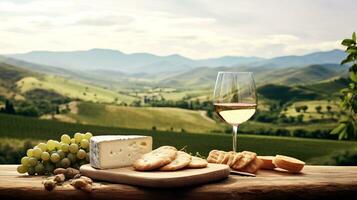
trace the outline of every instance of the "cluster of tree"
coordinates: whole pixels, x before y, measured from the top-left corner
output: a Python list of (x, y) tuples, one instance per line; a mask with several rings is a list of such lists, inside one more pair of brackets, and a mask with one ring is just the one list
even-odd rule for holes
[(297, 111), (298, 113), (302, 111), (303, 111), (305, 114), (308, 109), (308, 106), (304, 105), (300, 106), (295, 106), (296, 113)]
[(27, 92), (25, 95), (26, 100), (12, 100), (6, 99), (4, 108), (1, 108), (0, 111), (2, 113), (10, 114), (14, 114), (33, 117), (37, 117), (46, 114), (59, 114), (60, 110), (59, 109), (59, 105), (69, 103), (71, 99), (68, 98), (53, 92), (49, 91), (38, 89)]
[[(278, 128), (280, 129), (259, 129), (255, 131), (249, 130), (250, 131), (245, 133), (252, 134), (264, 135), (277, 136), (283, 136), (296, 137), (311, 138), (330, 139), (337, 139), (337, 136), (333, 135), (330, 134), (330, 130), (319, 130), (321, 129), (316, 130), (312, 130), (300, 129), (290, 130), (282, 128)], [(226, 133), (231, 133), (231, 132), (230, 128), (229, 130), (227, 129)], [(245, 131), (241, 132), (244, 133), (244, 132)]]
[(301, 114), (295, 117), (293, 116), (287, 116), (284, 114), (280, 114), (279, 112), (261, 111), (258, 110), (256, 114), (254, 115), (253, 120), (260, 122), (269, 123), (288, 123), (292, 124), (297, 123), (303, 123), (304, 115)]
[[(157, 107), (173, 107), (186, 109), (195, 110), (203, 110), (207, 111), (207, 115), (212, 118), (213, 118), (213, 116), (214, 110), (212, 101), (204, 100), (206, 101), (201, 101), (198, 99), (192, 100), (185, 98), (176, 101), (172, 100), (167, 100), (163, 99), (157, 100), (147, 101), (147, 102), (146, 106)], [(138, 100), (133, 102), (129, 105), (138, 107), (142, 106), (141, 102), (142, 101)]]
[[(170, 129), (166, 131), (178, 131), (174, 129), (174, 127), (170, 127)], [(180, 128), (180, 132), (185, 132), (187, 131), (183, 128)], [(156, 125), (155, 127), (154, 125), (152, 128), (153, 131), (156, 131), (157, 129)]]
[(6, 99), (5, 100), (5, 106), (2, 108), (0, 108), (0, 113), (13, 114), (15, 114), (15, 111), (14, 106), (12, 102)]

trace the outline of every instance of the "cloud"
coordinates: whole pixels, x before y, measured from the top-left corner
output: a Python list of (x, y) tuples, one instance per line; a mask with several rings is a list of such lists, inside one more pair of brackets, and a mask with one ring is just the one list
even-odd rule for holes
[(4, 29), (2, 30), (5, 31), (12, 33), (19, 34), (29, 34), (33, 32), (31, 31), (30, 30), (17, 27), (10, 27), (12, 28)]
[(357, 2), (352, 0), (333, 1), (329, 0), (293, 0), (289, 1), (277, 0), (261, 1), (257, 0), (245, 1), (227, 0), (223, 3), (218, 1), (202, 0), (186, 0), (156, 1), (134, 0), (130, 1), (112, 0), (101, 1), (93, 0), (52, 1), (46, 0), (0, 0), (0, 38), (8, 43), (0, 48), (0, 54), (23, 52), (34, 50), (47, 50), (60, 51), (97, 48), (107, 48), (116, 49), (126, 52), (148, 52), (163, 55), (176, 53), (195, 58), (217, 57), (227, 55), (238, 55), (271, 57), (292, 54), (303, 54), (315, 51), (339, 48), (339, 41), (345, 37), (349, 37), (354, 28), (349, 25), (354, 24), (357, 17), (355, 10)]
[(93, 17), (87, 17), (79, 20), (73, 25), (79, 25), (98, 26), (107, 26), (118, 25), (120, 26), (129, 24), (134, 21), (134, 18), (129, 16), (120, 16), (112, 15), (108, 16), (108, 15), (107, 16)]

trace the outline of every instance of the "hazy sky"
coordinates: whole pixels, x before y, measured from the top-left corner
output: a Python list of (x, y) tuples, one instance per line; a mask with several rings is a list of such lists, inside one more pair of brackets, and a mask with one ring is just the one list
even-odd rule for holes
[(292, 54), (304, 54), (315, 51), (340, 48), (340, 40), (351, 35), (357, 28), (357, 0), (218, 0), (214, 1), (206, 0), (163, 0), (159, 1), (137, 0), (0, 0), (0, 54), (25, 52), (35, 50), (51, 50), (55, 51), (84, 50), (94, 48), (107, 48), (119, 50), (126, 53), (139, 52), (148, 52), (160, 55), (166, 55), (176, 53), (193, 58), (219, 57), (225, 55), (236, 55), (269, 57)]

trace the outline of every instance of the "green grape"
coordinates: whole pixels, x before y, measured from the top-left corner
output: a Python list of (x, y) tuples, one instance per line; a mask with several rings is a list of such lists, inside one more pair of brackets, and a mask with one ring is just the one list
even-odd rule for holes
[(74, 138), (71, 139), (71, 144), (75, 144), (76, 143)]
[(88, 152), (86, 155), (86, 160), (89, 164), (90, 160), (90, 154)]
[(82, 141), (83, 134), (79, 133), (75, 133), (74, 136), (75, 141), (76, 143), (80, 143), (81, 139)]
[(47, 145), (44, 143), (40, 143), (36, 146), (39, 148), (43, 151), (46, 151), (47, 149)]
[(56, 146), (56, 142), (53, 140), (48, 140), (47, 143), (47, 148), (50, 152), (51, 151), (55, 150)]
[(29, 157), (26, 156), (21, 159), (21, 164), (25, 166), (28, 166), (29, 164)]
[(33, 149), (33, 157), (38, 158), (36, 159), (40, 159), (41, 158), (42, 150), (40, 148), (36, 147)]
[(35, 175), (36, 171), (35, 173), (35, 169), (32, 165), (32, 167), (28, 167), (27, 172), (29, 175)]
[(61, 166), (64, 168), (68, 168), (71, 164), (71, 160), (70, 162), (69, 158), (63, 158), (61, 161)]
[(67, 157), (70, 161), (73, 165), (76, 161), (76, 154), (70, 153), (67, 155)]
[(69, 144), (65, 143), (62, 143), (61, 146), (61, 150), (64, 152), (68, 152), (69, 150)]
[(49, 153), (45, 151), (46, 152), (42, 152), (41, 157), (42, 160), (44, 161), (48, 161), (50, 158), (50, 154)]
[(28, 164), (29, 166), (34, 167), (37, 163), (37, 159), (33, 157), (31, 157), (30, 159), (29, 157)]
[(28, 168), (28, 167), (23, 165), (19, 165), (17, 168), (17, 172), (21, 174), (23, 174), (27, 172)]
[(80, 144), (82, 148), (87, 149), (89, 146), (89, 141), (86, 139), (82, 139), (80, 143)]
[(33, 149), (28, 149), (27, 151), (27, 155), (28, 157), (32, 157), (33, 155)]
[(62, 168), (61, 162), (57, 162), (56, 164), (55, 162), (55, 168)]
[(92, 133), (88, 132), (84, 134), (83, 138), (88, 140), (92, 137)]
[(66, 156), (64, 152), (62, 150), (58, 150), (57, 152), (60, 156), (61, 160), (62, 159)]
[(50, 157), (50, 160), (54, 163), (56, 163), (60, 161), (60, 155), (57, 153), (52, 153)]
[(80, 160), (79, 163), (80, 167), (81, 166), (89, 163), (85, 160)]
[(38, 163), (35, 167), (35, 172), (39, 175), (43, 175), (45, 172), (45, 168), (43, 164), (42, 163)]
[(77, 154), (77, 158), (79, 159), (83, 159), (86, 158), (86, 152), (82, 149), (80, 149)]
[(55, 140), (54, 143), (55, 141), (55, 147), (56, 149), (60, 149), (61, 147), (60, 142), (59, 142)]
[(73, 144), (69, 145), (69, 152), (74, 153), (74, 154), (77, 153), (79, 148), (77, 144)]
[(45, 169), (45, 172), (49, 174), (53, 173), (53, 172), (55, 168), (56, 167), (52, 164), (48, 162), (47, 161), (44, 165)]
[(63, 143), (70, 144), (71, 140), (70, 136), (66, 134), (63, 134), (61, 137), (61, 142)]
[(80, 167), (78, 163), (74, 163), (73, 165), (72, 163), (72, 168), (79, 169), (79, 167)]

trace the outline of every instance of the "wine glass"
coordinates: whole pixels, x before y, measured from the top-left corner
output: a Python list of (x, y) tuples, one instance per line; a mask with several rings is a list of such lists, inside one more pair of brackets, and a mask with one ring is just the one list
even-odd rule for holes
[(257, 98), (254, 79), (252, 73), (253, 72), (218, 72), (216, 83), (214, 91), (214, 96), (213, 100), (214, 106), (215, 111), (222, 120), (229, 124), (233, 126), (233, 151), (236, 152), (237, 150), (237, 130), (239, 125), (248, 120), (252, 117), (255, 112), (257, 105)]

